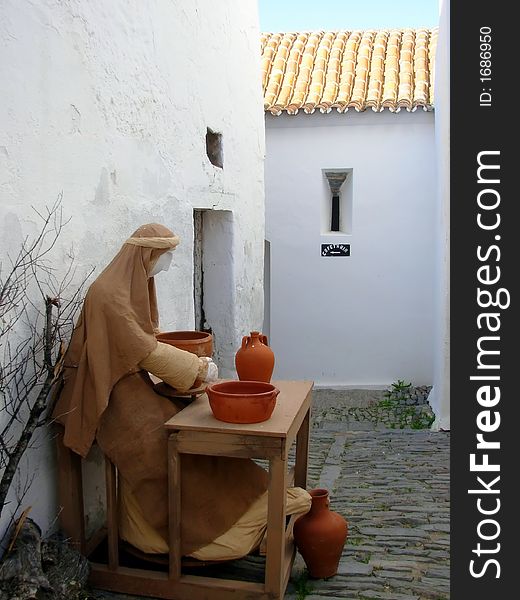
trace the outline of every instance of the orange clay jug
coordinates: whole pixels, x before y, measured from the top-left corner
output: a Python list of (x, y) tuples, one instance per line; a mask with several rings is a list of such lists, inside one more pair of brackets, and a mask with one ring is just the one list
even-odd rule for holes
[(267, 336), (264, 335), (257, 331), (252, 331), (249, 336), (244, 336), (242, 340), (242, 344), (235, 356), (235, 364), (239, 380), (244, 381), (259, 381), (269, 383), (273, 372), (275, 360), (274, 354), (268, 344)]
[(311, 508), (309, 512), (296, 520), (294, 526), (294, 541), (307, 566), (310, 576), (314, 578), (325, 578), (332, 577), (337, 573), (339, 562), (348, 533), (348, 525), (346, 519), (339, 514), (329, 509), (329, 492), (324, 489), (314, 489), (309, 492), (312, 498)]

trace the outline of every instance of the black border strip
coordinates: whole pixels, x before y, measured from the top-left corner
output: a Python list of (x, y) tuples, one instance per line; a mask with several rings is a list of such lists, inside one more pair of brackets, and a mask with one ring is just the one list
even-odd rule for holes
[[(520, 502), (515, 491), (520, 471), (520, 449), (514, 442), (520, 435), (518, 412), (520, 381), (520, 365), (517, 339), (520, 334), (517, 315), (520, 253), (515, 243), (520, 236), (520, 225), (513, 216), (520, 199), (513, 185), (519, 165), (517, 101), (512, 87), (519, 77), (516, 69), (519, 34), (514, 30), (515, 20), (509, 12), (512, 6), (502, 2), (451, 0), (451, 79), (451, 225), (451, 422), (452, 426), (451, 469), (451, 587), (453, 600), (513, 598), (519, 596), (516, 570), (518, 519), (513, 512)], [(482, 426), (492, 428), (501, 420), (496, 430), (482, 433), (486, 442), (500, 442), (500, 449), (477, 449), (478, 415)], [(470, 455), (475, 453), (475, 463), (482, 464), (487, 453), (489, 462), (501, 471), (470, 471)], [(486, 60), (487, 43), (491, 44), (490, 81), (486, 80)], [(481, 183), (478, 179), (479, 153), (481, 163), (500, 167), (481, 170)], [(478, 213), (484, 226), (494, 224), (499, 213), (501, 223), (491, 230), (478, 225)], [(500, 268), (500, 279), (495, 284), (478, 282), (478, 272), (482, 279), (494, 280)], [(479, 197), (482, 204), (493, 205), (493, 198), (500, 202), (495, 209), (479, 208)], [(500, 388), (500, 401), (492, 407), (496, 387)], [(502, 306), (484, 307), (490, 297)], [(483, 353), (478, 361), (479, 347), (499, 354)], [(479, 317), (486, 313), (496, 313), (497, 317)], [(478, 287), (491, 295), (481, 293), (479, 306)], [(499, 375), (499, 381), (487, 378)], [(485, 378), (471, 380), (471, 375)], [(486, 396), (487, 385), (491, 394)]]

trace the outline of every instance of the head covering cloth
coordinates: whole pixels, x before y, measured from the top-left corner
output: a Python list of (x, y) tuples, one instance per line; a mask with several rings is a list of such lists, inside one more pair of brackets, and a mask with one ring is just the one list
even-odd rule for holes
[(154, 331), (158, 326), (158, 313), (154, 280), (148, 274), (161, 254), (176, 247), (180, 239), (164, 226), (154, 223), (140, 226), (125, 242), (117, 255), (91, 285), (86, 295), (81, 313), (64, 360), (64, 386), (54, 412), (54, 417), (65, 426), (64, 444), (82, 456), (86, 456), (93, 442), (102, 415), (107, 408), (112, 389), (124, 376), (139, 370), (138, 364), (154, 350), (157, 344)]

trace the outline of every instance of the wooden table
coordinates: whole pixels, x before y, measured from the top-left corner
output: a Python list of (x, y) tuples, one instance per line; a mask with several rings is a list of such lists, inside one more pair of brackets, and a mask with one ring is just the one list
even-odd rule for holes
[[(201, 396), (167, 422), (165, 426), (169, 433), (168, 450), (169, 480), (169, 573), (165, 573), (119, 566), (117, 558), (117, 532), (112, 534), (113, 558), (108, 566), (92, 565), (91, 579), (93, 584), (102, 588), (132, 594), (139, 594), (174, 600), (224, 600), (231, 598), (238, 600), (277, 600), (284, 596), (295, 554), (292, 532), (294, 515), (286, 526), (286, 490), (292, 483), (292, 476), (288, 472), (288, 452), (296, 440), (296, 457), (294, 469), (294, 485), (306, 488), (312, 381), (276, 381), (272, 383), (280, 389), (275, 409), (270, 419), (258, 424), (229, 424), (214, 419), (206, 394)], [(181, 484), (182, 454), (190, 454), (265, 459), (269, 461), (268, 510), (265, 583), (248, 582), (183, 574), (181, 570)]]

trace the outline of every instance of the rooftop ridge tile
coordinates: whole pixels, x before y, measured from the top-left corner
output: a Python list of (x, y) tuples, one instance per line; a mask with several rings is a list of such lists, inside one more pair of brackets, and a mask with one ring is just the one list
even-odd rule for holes
[(395, 112), (405, 109), (412, 112), (419, 108), (432, 111), (434, 103), (435, 52), (437, 44), (438, 28), (420, 28), (348, 30), (342, 29), (331, 31), (318, 30), (269, 33), (262, 33), (260, 37), (262, 86), (264, 97), (264, 110), (277, 116), (282, 113), (295, 114), (302, 110), (309, 115), (317, 109), (326, 114), (334, 108), (341, 113), (353, 108), (359, 112), (370, 108), (377, 113), (385, 109)]

